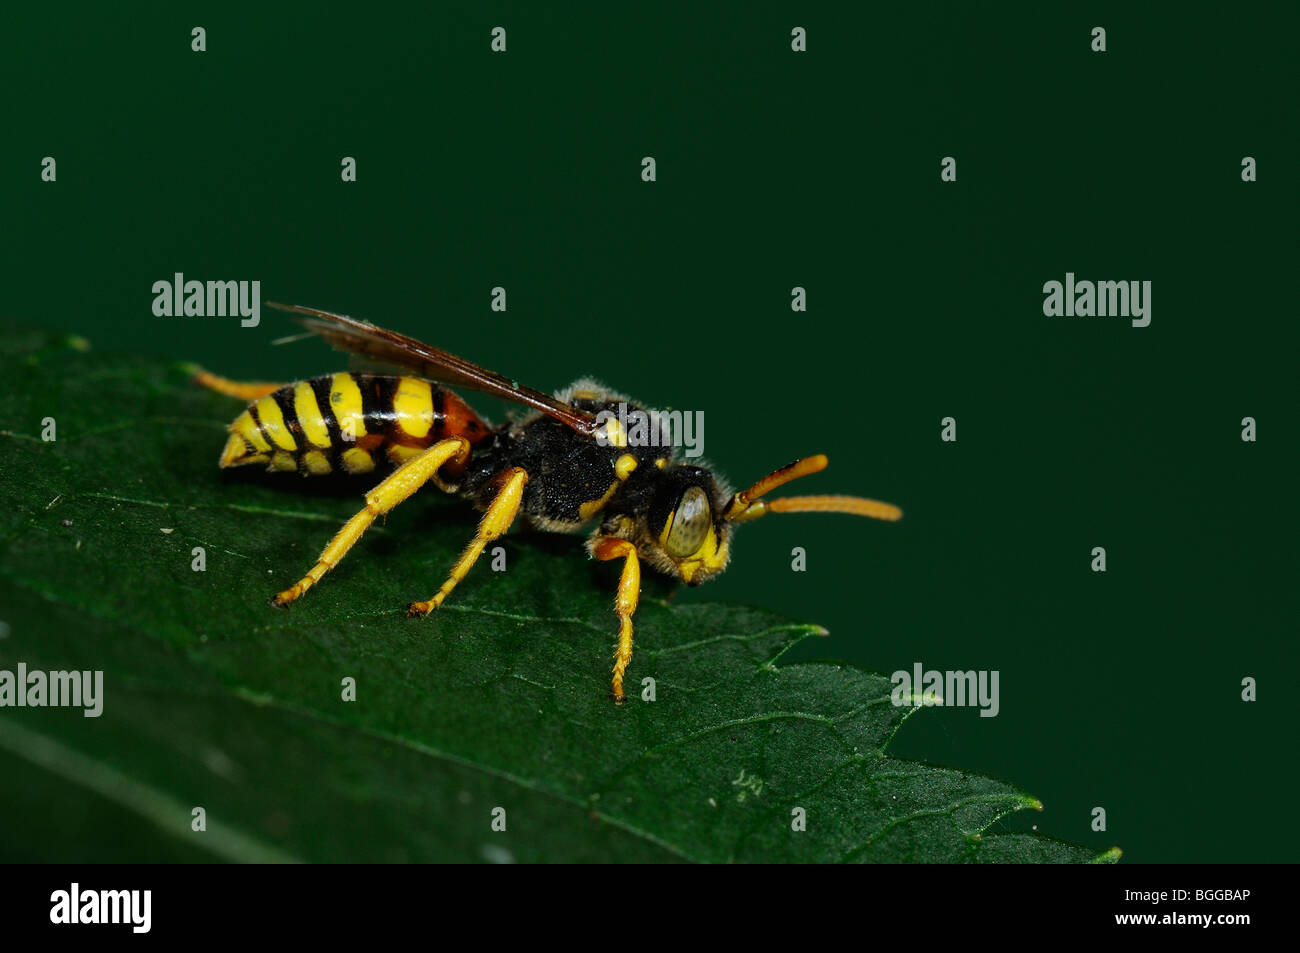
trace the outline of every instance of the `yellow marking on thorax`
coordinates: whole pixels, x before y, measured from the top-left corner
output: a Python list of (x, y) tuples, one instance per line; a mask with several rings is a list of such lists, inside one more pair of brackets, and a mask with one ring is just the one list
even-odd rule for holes
[(599, 498), (579, 505), (579, 516), (584, 521), (592, 518), (604, 508), (620, 485), (620, 481), (616, 480), (610, 483), (608, 490)]
[(251, 414), (246, 410), (237, 417), (230, 427), (230, 431), (246, 439), (253, 448), (260, 452), (269, 452), (272, 448), (253, 420)]
[(349, 436), (354, 440), (366, 435), (367, 431), (364, 424), (363, 404), (360, 389), (350, 373), (338, 373), (333, 376), (330, 397), (331, 407), (345, 441)]
[(352, 474), (368, 473), (376, 467), (373, 458), (369, 452), (360, 448), (353, 447), (344, 451), (341, 458), (345, 469)]
[(305, 380), (294, 385), (294, 408), (299, 422), (308, 441), (316, 447), (326, 448), (330, 446), (329, 432), (320, 410), (312, 385)]
[(627, 447), (627, 432), (617, 417), (611, 416), (605, 420), (606, 445), (622, 449)]
[(269, 395), (256, 401), (254, 405), (263, 430), (272, 443), (281, 449), (294, 452), (297, 448), (296, 441), (286, 426), (280, 409), (275, 399)]
[(625, 481), (637, 467), (637, 461), (635, 457), (630, 454), (624, 454), (617, 459), (615, 463), (615, 471), (617, 478), (621, 481)]
[(622, 483), (626, 480), (637, 467), (637, 460), (630, 454), (623, 454), (615, 461), (614, 468), (616, 479), (602, 496), (595, 500), (589, 501), (579, 506), (579, 516), (584, 521), (593, 517), (604, 508)]

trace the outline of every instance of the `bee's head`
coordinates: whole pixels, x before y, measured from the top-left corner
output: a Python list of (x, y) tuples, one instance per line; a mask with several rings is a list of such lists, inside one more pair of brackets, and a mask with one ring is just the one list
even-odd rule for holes
[(689, 585), (697, 585), (722, 571), (729, 560), (732, 525), (721, 516), (727, 500), (726, 492), (711, 472), (700, 467), (679, 465), (662, 470), (646, 515), (644, 546), (652, 550), (653, 561), (663, 570), (678, 576)]
[(659, 472), (646, 511), (637, 521), (623, 515), (605, 526), (605, 532), (636, 542), (638, 553), (660, 571), (680, 578), (689, 585), (696, 585), (720, 573), (727, 566), (735, 523), (754, 520), (770, 512), (835, 512), (892, 521), (902, 518), (901, 509), (891, 504), (850, 496), (819, 496), (787, 497), (768, 501), (760, 498), (774, 488), (826, 468), (828, 460), (823, 454), (798, 460), (769, 474), (744, 491), (732, 494), (708, 469), (677, 464)]
[(602, 527), (604, 533), (635, 542), (638, 554), (664, 574), (676, 576), (693, 587), (726, 569), (735, 524), (754, 520), (768, 513), (793, 512), (835, 512), (896, 522), (903, 515), (898, 506), (860, 497), (829, 495), (761, 499), (766, 493), (786, 483), (826, 468), (828, 461), (823, 454), (798, 460), (765, 476), (749, 488), (734, 494), (706, 468), (678, 464), (658, 472), (646, 511), (635, 518), (625, 514), (614, 517)]

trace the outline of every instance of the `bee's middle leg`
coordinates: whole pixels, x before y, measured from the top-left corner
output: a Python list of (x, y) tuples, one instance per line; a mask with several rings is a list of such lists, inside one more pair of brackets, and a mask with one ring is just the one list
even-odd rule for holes
[(622, 704), (625, 698), (623, 687), (624, 674), (632, 656), (633, 644), (633, 627), (632, 618), (638, 605), (640, 586), (640, 566), (635, 546), (627, 540), (611, 537), (599, 537), (592, 540), (589, 547), (594, 558), (603, 561), (625, 558), (615, 601), (615, 611), (620, 623), (612, 680), (612, 697), (617, 704)]
[(283, 606), (299, 598), (341, 560), (378, 516), (385, 515), (424, 485), (444, 464), (453, 459), (462, 464), (469, 459), (470, 443), (462, 437), (453, 437), (434, 444), (399, 467), (367, 494), (365, 507), (348, 521), (321, 553), (317, 563), (298, 583), (274, 596), (273, 604)]
[(436, 594), (429, 600), (410, 603), (407, 608), (408, 616), (424, 616), (439, 607), (459, 582), (466, 576), (489, 542), (496, 540), (510, 528), (521, 506), (524, 488), (530, 476), (522, 467), (513, 467), (504, 472), (501, 488), (481, 520), (475, 537), (453, 566), (447, 579)]

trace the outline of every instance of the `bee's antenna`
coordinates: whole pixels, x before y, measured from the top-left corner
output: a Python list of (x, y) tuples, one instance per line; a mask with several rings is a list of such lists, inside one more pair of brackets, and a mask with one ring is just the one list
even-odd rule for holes
[(902, 511), (896, 505), (859, 497), (827, 495), (780, 498), (769, 502), (759, 499), (772, 490), (801, 477), (819, 472), (827, 467), (829, 461), (825, 455), (819, 454), (795, 461), (765, 476), (749, 488), (734, 495), (723, 513), (723, 518), (732, 522), (741, 522), (755, 519), (769, 512), (835, 512), (893, 521), (901, 519)]

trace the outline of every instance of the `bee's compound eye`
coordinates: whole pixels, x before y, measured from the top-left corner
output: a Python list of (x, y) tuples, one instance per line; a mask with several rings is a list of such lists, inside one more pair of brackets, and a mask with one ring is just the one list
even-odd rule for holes
[(694, 554), (705, 540), (712, 521), (712, 515), (708, 496), (700, 486), (692, 486), (683, 494), (671, 518), (671, 526), (665, 542), (665, 547), (670, 555), (677, 558), (684, 558)]

